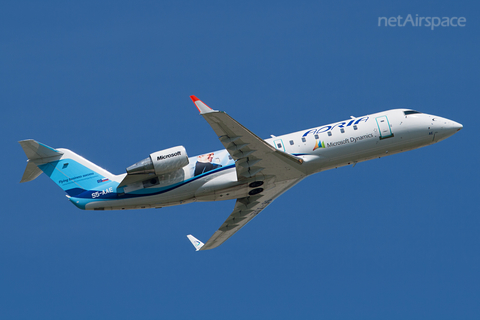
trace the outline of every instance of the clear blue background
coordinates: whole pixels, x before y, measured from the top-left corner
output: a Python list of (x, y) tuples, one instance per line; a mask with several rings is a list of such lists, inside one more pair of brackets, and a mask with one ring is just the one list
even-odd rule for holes
[[(0, 317), (4, 319), (273, 319), (478, 319), (480, 312), (480, 227), (478, 150), (480, 26), (478, 1), (302, 1), (196, 1), (147, 1), (123, 2), (7, 1), (0, 4), (0, 79), (2, 167), (0, 230)], [(215, 251), (196, 252), (184, 235), (191, 233), (206, 241), (231, 212), (234, 202), (199, 203), (161, 209), (101, 212), (77, 210), (44, 174), (33, 182), (18, 184), (27, 161), (18, 140), (35, 139), (53, 147), (68, 148), (116, 174), (155, 151), (183, 144), (191, 156), (223, 148), (188, 97), (193, 93), (213, 108), (224, 110), (262, 138), (282, 134), (393, 108), (410, 108), (462, 122), (464, 129), (449, 139), (429, 147), (326, 172), (308, 178), (275, 201), (252, 222)], [(378, 18), (408, 15), (467, 17), (465, 28), (378, 27)]]

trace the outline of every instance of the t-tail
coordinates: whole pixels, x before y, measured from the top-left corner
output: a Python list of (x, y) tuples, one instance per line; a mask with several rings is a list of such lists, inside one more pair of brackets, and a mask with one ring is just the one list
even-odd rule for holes
[(55, 149), (34, 140), (24, 140), (19, 142), (28, 158), (28, 163), (20, 183), (31, 181), (35, 179), (43, 172), (48, 176), (61, 188), (66, 192), (69, 200), (81, 209), (85, 209), (85, 205), (92, 201), (104, 200), (116, 197), (116, 189), (119, 184), (117, 176), (111, 173), (69, 150), (60, 148)]

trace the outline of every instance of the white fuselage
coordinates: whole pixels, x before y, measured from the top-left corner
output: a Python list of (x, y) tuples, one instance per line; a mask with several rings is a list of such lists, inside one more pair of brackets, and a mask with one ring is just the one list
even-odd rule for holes
[[(335, 123), (267, 139), (265, 141), (276, 148), (304, 160), (302, 166), (305, 176), (327, 170), (414, 149), (432, 144), (447, 138), (462, 128), (460, 124), (441, 117), (420, 113), (412, 112), (406, 109), (395, 109)], [(181, 177), (165, 178), (161, 186), (157, 185), (150, 187), (153, 194), (148, 194), (148, 190), (144, 190), (145, 194), (137, 197), (112, 199), (101, 201), (95, 201), (85, 204), (85, 209), (101, 209), (105, 210), (118, 209), (128, 209), (162, 207), (188, 203), (195, 201), (211, 201), (235, 199), (247, 196), (250, 190), (249, 183), (259, 179), (255, 177), (249, 180), (237, 181), (235, 162), (232, 160), (220, 170), (213, 170), (208, 174), (195, 178), (190, 170), (185, 169)], [(275, 184), (275, 179), (261, 178), (265, 183), (265, 188)], [(164, 192), (153, 192), (160, 187), (166, 188)], [(125, 175), (119, 175), (118, 182), (122, 180)], [(196, 157), (191, 157), (189, 161), (195, 161)], [(174, 187), (168, 188), (169, 184)]]

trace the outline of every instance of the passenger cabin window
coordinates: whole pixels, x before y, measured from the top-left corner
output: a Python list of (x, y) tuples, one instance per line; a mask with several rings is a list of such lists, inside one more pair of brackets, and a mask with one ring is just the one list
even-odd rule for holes
[(315, 134), (315, 139), (318, 140), (319, 139), (319, 135), (317, 134)]
[(306, 142), (306, 138), (304, 137), (302, 137), (302, 142)]
[(355, 125), (353, 126), (354, 130), (357, 130), (358, 129), (357, 125)]
[(292, 140), (289, 141), (290, 145), (294, 145), (294, 141)]
[(277, 143), (277, 148), (282, 148), (282, 144), (281, 143)]
[(332, 136), (332, 134), (330, 130), (328, 133), (328, 136)]
[(411, 110), (407, 110), (409, 111), (404, 111), (404, 115), (418, 114), (422, 113), (417, 111)]
[(344, 128), (342, 128), (340, 129), (341, 133), (344, 133), (345, 132)]

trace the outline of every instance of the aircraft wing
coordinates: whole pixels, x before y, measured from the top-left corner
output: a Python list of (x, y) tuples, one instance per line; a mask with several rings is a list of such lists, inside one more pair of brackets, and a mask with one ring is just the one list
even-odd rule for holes
[(219, 246), (238, 231), (256, 216), (279, 196), (299, 182), (302, 178), (299, 179), (287, 180), (275, 183), (275, 186), (265, 191), (261, 194), (237, 199), (235, 206), (233, 211), (227, 219), (205, 244), (200, 241), (191, 235), (187, 236), (197, 250), (207, 250), (215, 248)]
[(262, 174), (266, 177), (275, 177), (276, 181), (290, 180), (305, 177), (305, 173), (302, 167), (303, 159), (291, 155), (275, 148), (257, 136), (224, 112), (222, 111), (213, 110), (195, 96), (190, 96), (201, 114), (211, 126), (228, 152), (236, 162), (237, 180), (245, 180)]

